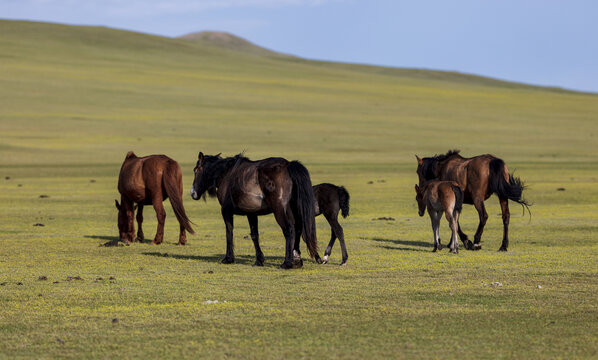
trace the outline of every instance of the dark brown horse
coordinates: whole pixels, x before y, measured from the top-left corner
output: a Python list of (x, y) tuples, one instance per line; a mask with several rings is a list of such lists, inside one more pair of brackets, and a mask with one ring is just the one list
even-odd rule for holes
[[(328, 183), (323, 183), (313, 186), (313, 190), (315, 198), (315, 216), (323, 214), (331, 228), (331, 239), (325, 251), (322, 263), (327, 263), (336, 239), (338, 238), (341, 246), (342, 256), (341, 266), (346, 265), (348, 259), (348, 255), (345, 243), (343, 229), (338, 221), (338, 215), (340, 211), (344, 219), (349, 215), (349, 204), (350, 196), (346, 189), (342, 186), (338, 186)], [(300, 245), (300, 234), (296, 233), (295, 250), (300, 256), (299, 243)]]
[(452, 181), (442, 181), (434, 180), (426, 182), (421, 189), (416, 183), (415, 187), (416, 195), (419, 211), (419, 216), (424, 216), (425, 210), (427, 209), (430, 217), (434, 234), (434, 247), (433, 252), (442, 249), (439, 234), (440, 219), (444, 213), (451, 229), (451, 240), (448, 246), (451, 252), (458, 253), (458, 242), (457, 238), (458, 226), (458, 220), (462, 207), (464, 197), (463, 192), (457, 183)]
[(195, 169), (195, 177), (191, 191), (192, 198), (198, 200), (206, 193), (217, 197), (221, 206), (221, 213), (226, 226), (226, 237), (227, 243), (226, 254), (221, 263), (234, 263), (233, 224), (233, 215), (243, 215), (247, 216), (256, 253), (255, 266), (264, 266), (264, 256), (259, 245), (258, 216), (273, 213), (283, 232), (286, 242), (285, 259), (281, 266), (286, 269), (300, 267), (303, 262), (293, 256), (295, 233), (301, 233), (312, 257), (317, 257), (317, 245), (314, 208), (315, 209), (314, 197), (310, 177), (306, 168), (298, 161), (288, 161), (282, 158), (269, 158), (257, 161), (251, 161), (240, 154), (233, 157), (223, 158), (218, 155), (205, 155), (200, 151)]
[(182, 198), (182, 174), (181, 169), (177, 162), (164, 155), (152, 155), (144, 157), (137, 157), (133, 152), (129, 152), (122, 165), (119, 176), (118, 189), (121, 195), (121, 203), (115, 200), (116, 206), (119, 211), (118, 218), (119, 233), (121, 241), (129, 243), (134, 241), (135, 232), (134, 225), (135, 202), (138, 206), (137, 213), (138, 230), (136, 239), (142, 243), (144, 237), (142, 229), (143, 215), (143, 205), (153, 205), (156, 212), (158, 222), (156, 235), (153, 244), (159, 244), (163, 241), (164, 223), (166, 215), (163, 205), (164, 199), (169, 198), (180, 226), (179, 244), (183, 246), (186, 242), (185, 230), (194, 233), (184, 209)]
[(484, 201), (494, 194), (498, 196), (502, 212), (503, 228), (503, 240), (499, 251), (507, 251), (509, 243), (508, 230), (510, 215), (508, 204), (508, 200), (514, 201), (529, 209), (529, 203), (521, 197), (525, 187), (521, 180), (509, 173), (504, 161), (489, 154), (481, 155), (470, 158), (461, 157), (458, 150), (452, 150), (443, 155), (438, 155), (421, 159), (416, 155), (418, 163), (417, 172), (419, 179), (419, 186), (422, 187), (425, 182), (431, 180), (441, 180), (456, 181), (464, 192), (464, 203), (473, 204), (479, 215), (479, 224), (475, 234), (473, 245), (468, 239), (467, 235), (458, 227), (459, 236), (468, 250), (477, 250), (481, 248), (481, 236), (488, 217), (484, 204)]

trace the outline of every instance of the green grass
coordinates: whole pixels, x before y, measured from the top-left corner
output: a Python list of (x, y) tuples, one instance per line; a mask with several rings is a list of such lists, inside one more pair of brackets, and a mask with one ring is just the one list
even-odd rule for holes
[[(598, 96), (529, 86), (452, 73), (314, 62), (294, 58), (259, 56), (197, 42), (98, 28), (9, 21), (0, 21), (0, 284), (0, 350), (0, 358), (541, 358), (596, 358), (598, 354), (598, 224)], [(246, 219), (236, 216), (236, 265), (218, 264), (225, 251), (224, 229), (216, 199), (195, 202), (185, 194), (185, 206), (199, 233), (188, 237), (189, 246), (176, 247), (178, 226), (168, 203), (165, 242), (158, 247), (147, 243), (115, 248), (99, 247), (117, 235), (115, 202), (118, 170), (129, 149), (140, 155), (163, 152), (181, 163), (186, 194), (192, 181), (192, 168), (198, 152), (234, 154), (244, 150), (253, 159), (276, 155), (300, 160), (309, 168), (314, 183), (329, 182), (345, 185), (351, 194), (351, 216), (343, 220), (350, 258), (348, 266), (340, 269), (340, 247), (336, 245), (330, 265), (320, 266), (309, 260), (301, 271), (278, 270), (284, 252), (282, 234), (271, 215), (260, 218), (261, 243), (267, 259), (265, 268), (252, 268), (254, 252)], [(503, 231), (497, 199), (487, 201), (488, 219), (481, 252), (432, 253), (432, 233), (428, 218), (418, 218), (413, 185), (417, 180), (414, 153), (423, 156), (444, 152), (459, 147), (465, 156), (493, 152), (530, 185), (524, 195), (533, 202), (531, 221), (512, 203), (510, 252), (497, 253)], [(466, 205), (460, 223), (471, 236), (478, 222), (474, 208)], [(151, 208), (145, 210), (145, 234), (152, 238), (157, 223)], [(329, 229), (324, 219), (317, 218), (320, 249), (328, 243)], [(448, 225), (443, 221), (441, 238), (448, 239)], [(397, 221), (374, 221), (380, 216), (391, 216)], [(84, 279), (67, 281), (68, 276)]]

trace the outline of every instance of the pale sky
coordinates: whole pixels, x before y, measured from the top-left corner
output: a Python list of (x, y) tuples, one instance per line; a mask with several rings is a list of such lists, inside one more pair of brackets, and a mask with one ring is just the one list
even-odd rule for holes
[(30, 20), (87, 25), (100, 25), (166, 36), (175, 36), (203, 30), (227, 31), (270, 49), (307, 58), (390, 66), (458, 71), (532, 84), (556, 86), (571, 89), (598, 92), (598, 1), (582, 0), (456, 0), (450, 1), (430, 0), (410, 1), (394, 0), (173, 0), (0, 0), (0, 18)]

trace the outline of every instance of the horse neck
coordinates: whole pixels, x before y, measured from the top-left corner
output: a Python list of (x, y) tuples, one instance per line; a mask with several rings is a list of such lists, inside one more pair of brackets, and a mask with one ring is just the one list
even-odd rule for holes
[(212, 179), (215, 183), (218, 188), (223, 180), (239, 162), (239, 159), (236, 157), (228, 157), (230, 158), (219, 159), (214, 165), (214, 170), (212, 175)]

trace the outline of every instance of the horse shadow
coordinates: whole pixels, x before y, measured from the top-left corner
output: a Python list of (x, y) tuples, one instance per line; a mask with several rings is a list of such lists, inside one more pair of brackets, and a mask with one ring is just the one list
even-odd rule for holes
[[(419, 241), (411, 241), (399, 239), (370, 238), (372, 240), (378, 242), (394, 244), (395, 245), (402, 245), (429, 248), (433, 247), (433, 245), (427, 242)], [(424, 252), (428, 250), (409, 248), (411, 247), (406, 247), (383, 245), (376, 246), (379, 247), (391, 250), (409, 251)]]
[(84, 235), (85, 239), (86, 238), (101, 240), (113, 241), (115, 242), (120, 241), (120, 238), (117, 236), (96, 235)]
[[(164, 252), (144, 252), (141, 254), (148, 256), (171, 258), (182, 260), (191, 260), (202, 261), (220, 264), (222, 259), (224, 258), (224, 255), (193, 255), (175, 254), (171, 254)], [(235, 264), (251, 266), (255, 263), (255, 256), (249, 255), (235, 255)], [(265, 256), (264, 267), (278, 268), (284, 260), (284, 257), (278, 256), (271, 256), (266, 258)]]

